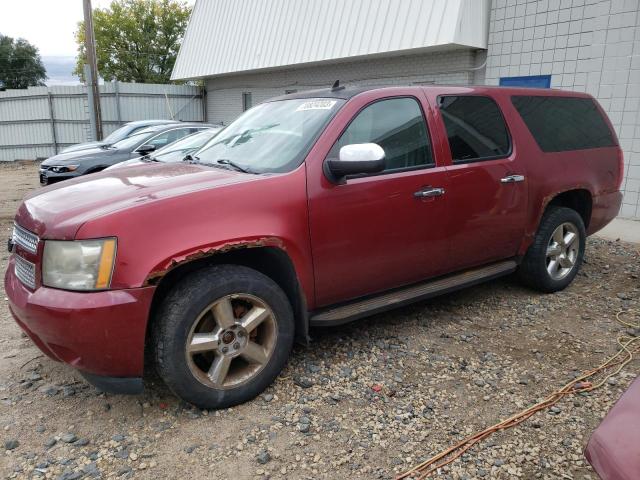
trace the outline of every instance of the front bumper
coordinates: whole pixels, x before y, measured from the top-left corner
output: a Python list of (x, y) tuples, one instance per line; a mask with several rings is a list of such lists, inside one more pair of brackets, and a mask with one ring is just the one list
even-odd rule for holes
[[(77, 369), (90, 381), (101, 388), (118, 391), (123, 391), (117, 388), (103, 388), (119, 378), (124, 385), (141, 382), (143, 371), (146, 326), (155, 287), (82, 293), (41, 287), (31, 292), (14, 274), (14, 260), (12, 255), (5, 276), (5, 288), (9, 303), (9, 308), (16, 322), (43, 352), (54, 360), (65, 362)], [(102, 385), (99, 377), (115, 377), (103, 379)], [(131, 391), (136, 388), (124, 388)]]
[(44, 186), (65, 180), (75, 178), (83, 174), (77, 171), (58, 173), (46, 169), (40, 168), (39, 171), (39, 176), (40, 184)]

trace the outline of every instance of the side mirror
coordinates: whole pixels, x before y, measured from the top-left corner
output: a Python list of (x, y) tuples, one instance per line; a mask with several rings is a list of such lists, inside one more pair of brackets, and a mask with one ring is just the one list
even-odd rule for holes
[(145, 144), (139, 147), (138, 146), (137, 152), (144, 156), (156, 150), (156, 146), (151, 144)]
[(328, 175), (329, 179), (337, 183), (344, 181), (345, 177), (351, 175), (377, 173), (383, 171), (385, 167), (385, 154), (384, 149), (377, 144), (373, 143), (366, 143), (362, 144), (352, 144), (341, 147), (338, 159), (330, 159), (325, 162), (325, 170)]

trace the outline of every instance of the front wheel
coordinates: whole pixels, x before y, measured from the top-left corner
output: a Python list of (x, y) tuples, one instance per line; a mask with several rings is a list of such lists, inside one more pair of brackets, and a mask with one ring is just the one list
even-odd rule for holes
[(554, 292), (566, 288), (576, 276), (580, 268), (584, 256), (586, 233), (582, 218), (575, 210), (564, 207), (551, 207), (543, 216), (538, 231), (519, 268), (519, 276), (526, 285), (544, 292)]
[(243, 266), (219, 265), (199, 270), (178, 284), (169, 294), (159, 310), (154, 331), (155, 356), (158, 373), (170, 389), (182, 399), (202, 408), (224, 408), (248, 401), (263, 391), (277, 376), (284, 366), (291, 350), (294, 336), (294, 324), (291, 306), (286, 296), (279, 286), (268, 277), (252, 269)]

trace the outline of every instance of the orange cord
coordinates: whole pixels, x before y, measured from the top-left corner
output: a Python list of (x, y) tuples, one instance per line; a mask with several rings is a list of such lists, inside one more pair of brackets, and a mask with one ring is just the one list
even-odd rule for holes
[[(634, 358), (634, 354), (640, 353), (640, 346), (631, 350), (629, 346), (640, 339), (640, 337), (630, 337), (622, 336), (617, 339), (620, 349), (600, 366), (584, 373), (561, 388), (555, 391), (542, 401), (504, 420), (470, 436), (413, 468), (397, 476), (395, 480), (399, 480), (414, 476), (417, 480), (423, 480), (458, 458), (475, 445), (489, 436), (498, 431), (514, 427), (526, 420), (536, 413), (552, 406), (567, 395), (575, 394), (592, 391), (602, 386), (611, 377), (619, 373)], [(628, 327), (640, 329), (640, 325), (620, 320), (620, 314), (628, 312), (620, 311), (616, 314), (616, 321)], [(587, 380), (604, 371), (608, 372), (597, 383)], [(623, 353), (627, 353), (624, 358), (619, 358)]]

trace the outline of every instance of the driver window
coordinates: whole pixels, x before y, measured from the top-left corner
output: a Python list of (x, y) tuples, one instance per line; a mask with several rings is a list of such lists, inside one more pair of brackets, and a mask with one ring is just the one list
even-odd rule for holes
[(405, 97), (378, 101), (364, 108), (350, 124), (332, 148), (329, 154), (329, 158), (338, 158), (341, 146), (358, 143), (375, 143), (381, 146), (385, 152), (386, 165), (385, 172), (434, 165), (429, 138), (424, 118), (418, 102), (412, 98)]

